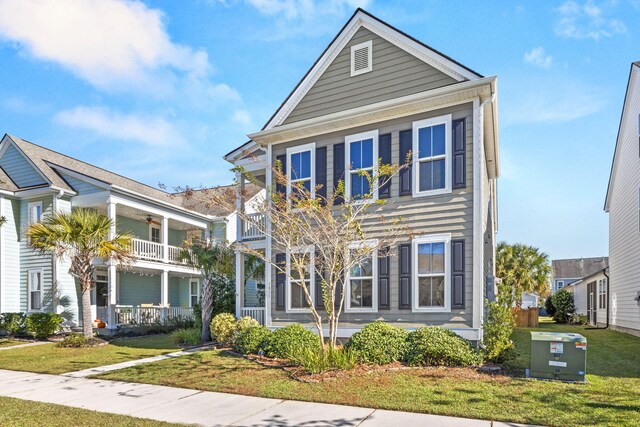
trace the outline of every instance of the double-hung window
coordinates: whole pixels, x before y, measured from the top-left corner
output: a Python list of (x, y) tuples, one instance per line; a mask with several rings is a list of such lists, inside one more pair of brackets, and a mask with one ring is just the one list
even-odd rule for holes
[(42, 217), (43, 207), (43, 202), (32, 202), (28, 204), (28, 223), (33, 224), (41, 221)]
[(450, 282), (449, 275), (450, 257), (449, 250), (451, 238), (449, 234), (429, 235), (419, 237), (413, 240), (414, 266), (414, 286), (413, 311), (450, 311)]
[(376, 252), (369, 249), (375, 242), (366, 242), (356, 242), (350, 246), (349, 260), (357, 261), (351, 265), (347, 272), (346, 285), (346, 311), (361, 312), (373, 312), (377, 311), (377, 256)]
[(345, 137), (346, 153), (345, 160), (348, 173), (345, 184), (345, 190), (347, 198), (360, 199), (370, 198), (377, 199), (377, 185), (372, 189), (370, 185), (377, 173), (378, 153), (378, 130), (353, 135)]
[(287, 197), (294, 197), (301, 192), (305, 191), (310, 193), (311, 198), (315, 197), (315, 143), (288, 148), (287, 151)]
[(606, 307), (607, 294), (606, 291), (606, 283), (605, 279), (600, 279), (598, 283), (599, 290), (598, 297), (599, 302), (598, 307), (600, 309), (605, 309)]
[(154, 225), (150, 225), (149, 231), (150, 237), (150, 241), (156, 243), (161, 243), (161, 232), (160, 228)]
[(315, 279), (314, 268), (314, 252), (312, 248), (305, 248), (287, 254), (287, 273), (288, 282), (287, 287), (288, 299), (288, 311), (308, 311), (310, 307), (305, 294), (304, 287), (308, 290), (313, 303), (314, 293), (314, 283)]
[(451, 143), (451, 114), (419, 121), (413, 123), (413, 145), (412, 149), (413, 169), (413, 197), (447, 193), (451, 191), (451, 161), (449, 152)]
[(40, 311), (42, 308), (43, 278), (43, 270), (40, 269), (36, 270), (28, 270), (28, 297), (29, 311)]
[(199, 301), (199, 281), (197, 280), (190, 280), (189, 284), (190, 296), (190, 307), (194, 307)]

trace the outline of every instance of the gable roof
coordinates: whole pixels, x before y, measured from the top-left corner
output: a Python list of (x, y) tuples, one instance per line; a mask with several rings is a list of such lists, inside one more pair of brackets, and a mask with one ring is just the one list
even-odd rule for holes
[(399, 47), (460, 82), (482, 78), (483, 76), (446, 55), (374, 16), (359, 7), (322, 53), (263, 127), (262, 131), (281, 125), (324, 72), (359, 28), (364, 27), (377, 34)]
[(629, 93), (631, 89), (631, 82), (634, 71), (640, 72), (640, 60), (635, 62), (631, 63), (629, 75), (621, 114), (614, 152), (607, 189), (604, 206), (605, 213), (609, 211), (610, 197), (610, 192), (611, 192), (614, 179), (614, 174), (617, 163), (617, 158), (623, 122), (627, 106), (627, 101), (629, 98)]
[(608, 267), (609, 261), (609, 257), (596, 257), (592, 258), (580, 258), (572, 259), (552, 260), (553, 279), (559, 279), (565, 278), (568, 279), (578, 279), (590, 276)]

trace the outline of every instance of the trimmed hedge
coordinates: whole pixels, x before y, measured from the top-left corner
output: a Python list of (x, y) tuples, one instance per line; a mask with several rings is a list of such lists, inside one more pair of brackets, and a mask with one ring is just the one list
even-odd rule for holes
[(214, 340), (225, 345), (232, 345), (237, 328), (238, 323), (236, 318), (233, 314), (227, 313), (220, 313), (213, 318), (211, 322), (211, 335)]
[(439, 327), (423, 327), (408, 334), (407, 341), (408, 347), (406, 357), (406, 361), (409, 365), (420, 366), (475, 366), (482, 364), (482, 356), (480, 352), (472, 346), (470, 342), (458, 336), (455, 332)]
[(239, 330), (235, 337), (234, 349), (238, 352), (244, 354), (258, 354), (260, 350), (264, 351), (271, 334), (270, 330), (263, 326), (254, 326)]
[(26, 328), (29, 333), (39, 339), (44, 339), (55, 333), (59, 330), (63, 320), (61, 316), (55, 313), (33, 313), (26, 317)]
[(291, 348), (318, 348), (321, 346), (319, 337), (311, 331), (296, 323), (277, 330), (272, 333), (266, 343), (265, 348), (265, 353), (267, 357), (286, 359), (291, 352)]
[(367, 325), (359, 331), (353, 334), (346, 345), (348, 349), (355, 350), (358, 354), (359, 358), (362, 362), (381, 365), (403, 360), (407, 349), (407, 341), (408, 331), (404, 328), (393, 326), (381, 321), (377, 321)]

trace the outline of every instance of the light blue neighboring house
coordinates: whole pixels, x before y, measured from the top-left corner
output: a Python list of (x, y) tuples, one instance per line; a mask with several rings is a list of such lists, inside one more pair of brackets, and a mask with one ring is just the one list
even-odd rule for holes
[(181, 261), (179, 255), (185, 245), (194, 237), (225, 239), (226, 215), (213, 215), (197, 208), (181, 194), (171, 194), (10, 135), (5, 135), (0, 143), (0, 214), (6, 221), (0, 229), (0, 312), (56, 312), (65, 314), (69, 326), (81, 324), (79, 286), (68, 272), (69, 260), (35, 252), (28, 244), (25, 231), (30, 224), (55, 211), (69, 211), (75, 208), (93, 208), (113, 219), (116, 232), (131, 232), (134, 236), (131, 249), (136, 258), (130, 266), (99, 265), (95, 274), (92, 295), (93, 318), (104, 320), (109, 328), (132, 323), (147, 323), (177, 316), (191, 316), (193, 306), (200, 298), (201, 274)]

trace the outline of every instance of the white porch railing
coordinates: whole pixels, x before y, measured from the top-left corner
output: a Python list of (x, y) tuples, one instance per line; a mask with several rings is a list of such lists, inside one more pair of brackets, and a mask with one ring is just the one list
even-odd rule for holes
[(241, 310), (241, 317), (247, 316), (252, 318), (259, 322), (261, 325), (265, 325), (265, 307), (242, 307)]
[[(133, 255), (140, 259), (163, 262), (164, 260), (164, 244), (153, 242), (136, 238), (132, 238), (130, 249)], [(167, 259), (169, 263), (184, 265), (188, 264), (186, 260), (181, 260), (180, 256), (184, 249), (184, 248), (175, 246), (167, 245)]]
[(193, 319), (193, 310), (190, 308), (175, 307), (147, 306), (114, 305), (116, 324), (123, 325), (139, 325), (159, 323), (170, 319), (180, 317)]
[(241, 240), (251, 240), (260, 239), (264, 238), (264, 234), (262, 230), (266, 229), (265, 228), (266, 222), (266, 215), (263, 213), (256, 213), (252, 214), (248, 214), (247, 217), (248, 217), (246, 221), (241, 221)]

